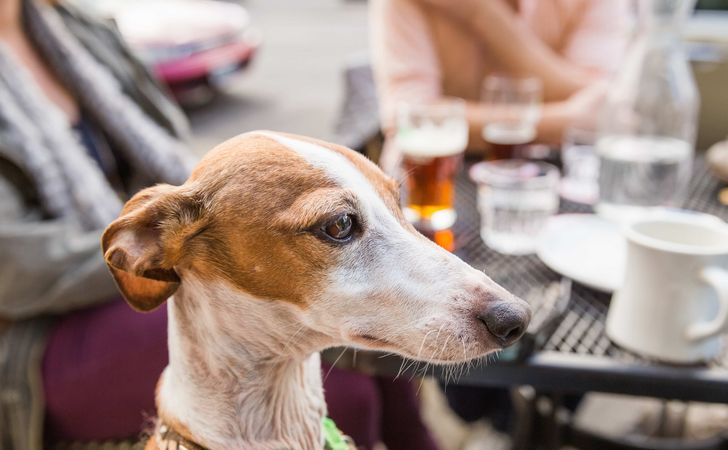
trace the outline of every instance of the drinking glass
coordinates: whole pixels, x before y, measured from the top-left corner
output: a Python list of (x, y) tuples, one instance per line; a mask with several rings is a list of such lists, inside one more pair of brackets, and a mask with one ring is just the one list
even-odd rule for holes
[(598, 201), (599, 188), (598, 184), (599, 170), (599, 160), (595, 148), (597, 135), (595, 130), (584, 128), (568, 128), (564, 133), (561, 154), (564, 172), (560, 187), (561, 197), (579, 203), (593, 205)]
[(559, 179), (559, 171), (555, 166), (543, 162), (512, 159), (477, 163), (471, 167), (470, 176), (478, 185), (478, 208), (481, 215), (481, 237), (489, 247), (501, 253), (516, 255), (534, 253), (539, 235), (548, 219), (557, 212), (559, 203), (558, 191)]
[(448, 229), (454, 224), (456, 217), (454, 205), (455, 195), (455, 185), (454, 178), (461, 164), (463, 154), (468, 142), (468, 126), (465, 101), (457, 98), (445, 98), (432, 103), (422, 104), (405, 104), (400, 106), (397, 121), (397, 131), (395, 143), (402, 155), (402, 169), (406, 178), (403, 207), (406, 218), (423, 232), (429, 232)]
[(489, 151), (486, 155), (487, 160), (507, 159), (516, 157), (518, 148), (535, 140), (537, 123), (540, 117), (542, 100), (542, 82), (537, 78), (530, 77), (524, 78), (515, 78), (503, 76), (488, 76), (483, 83), (482, 99), (487, 111), (486, 123), (482, 132), (483, 139), (491, 145)]

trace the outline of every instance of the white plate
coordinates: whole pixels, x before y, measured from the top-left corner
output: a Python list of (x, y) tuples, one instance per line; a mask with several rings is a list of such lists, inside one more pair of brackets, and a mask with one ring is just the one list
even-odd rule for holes
[[(594, 214), (564, 214), (550, 218), (539, 238), (537, 255), (549, 268), (586, 286), (611, 294), (622, 285), (626, 263), (626, 249), (627, 245), (623, 229), (627, 224), (617, 224)], [(655, 208), (650, 211), (649, 219), (653, 220), (688, 217), (692, 220), (698, 219), (710, 222), (725, 223), (718, 217), (694, 211), (671, 208)]]
[(565, 214), (550, 218), (540, 237), (537, 252), (538, 257), (551, 269), (591, 288), (610, 293), (621, 286), (624, 275), (626, 255), (626, 244), (620, 226), (597, 216), (589, 214)]

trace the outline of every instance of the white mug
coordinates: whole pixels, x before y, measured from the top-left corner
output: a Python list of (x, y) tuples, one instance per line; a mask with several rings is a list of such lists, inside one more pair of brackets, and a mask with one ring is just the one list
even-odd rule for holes
[(718, 355), (721, 350), (722, 336), (728, 326), (728, 225), (724, 221), (685, 216), (636, 221), (627, 227), (626, 234), (628, 244), (626, 270), (623, 286), (614, 293), (609, 309), (606, 327), (607, 335), (618, 345), (642, 355), (667, 362), (685, 364), (708, 360)]

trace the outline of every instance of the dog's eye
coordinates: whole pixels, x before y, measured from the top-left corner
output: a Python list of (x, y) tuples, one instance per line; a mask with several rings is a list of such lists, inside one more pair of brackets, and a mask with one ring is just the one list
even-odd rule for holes
[(352, 218), (349, 214), (343, 214), (336, 217), (333, 221), (329, 222), (322, 227), (322, 231), (329, 237), (338, 241), (346, 241), (351, 237), (354, 227), (354, 222)]

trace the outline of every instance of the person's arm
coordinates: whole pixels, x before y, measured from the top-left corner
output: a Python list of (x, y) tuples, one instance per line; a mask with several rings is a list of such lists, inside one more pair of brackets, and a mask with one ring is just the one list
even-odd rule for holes
[(546, 102), (563, 100), (589, 85), (598, 75), (593, 71), (573, 63), (550, 48), (536, 36), (518, 16), (516, 12), (501, 0), (482, 1), (478, 0), (415, 0), (440, 9), (444, 13), (471, 29), (476, 36), (480, 39), (487, 50), (506, 72), (515, 76), (535, 76), (543, 81)]
[[(576, 125), (588, 128), (593, 127), (597, 119), (597, 114), (603, 101), (606, 96), (608, 85), (604, 79), (593, 83), (563, 101), (545, 103), (542, 108), (541, 117), (537, 126), (536, 142), (559, 146), (562, 140), (563, 133), (568, 127)], [(486, 104), (475, 102), (468, 102), (468, 117), (470, 128), (470, 142), (469, 151), (479, 153), (488, 147), (482, 136), (482, 129), (486, 123), (499, 121), (504, 119), (502, 113), (492, 110)]]
[[(380, 164), (387, 173), (395, 174), (400, 155), (393, 144), (394, 118), (397, 103), (403, 101), (420, 102), (437, 99), (442, 96), (441, 80), (437, 58), (429, 28), (423, 14), (421, 2), (438, 0), (372, 0), (371, 11), (373, 61), (379, 96), (383, 130), (386, 138)], [(584, 87), (568, 96), (566, 100), (549, 102), (544, 105), (536, 139), (540, 142), (556, 144), (560, 142), (563, 130), (578, 118), (590, 114), (602, 95), (602, 88), (593, 88), (584, 82)], [(468, 150), (473, 153), (482, 153), (488, 147), (481, 134), (485, 123), (501, 119), (498, 112), (489, 110), (488, 106), (477, 102), (469, 102), (467, 111), (470, 134)], [(453, 0), (441, 0), (448, 3)]]
[(390, 130), (394, 127), (396, 107), (403, 102), (418, 103), (436, 100), (442, 93), (439, 63), (428, 25), (421, 9), (415, 0), (372, 0), (370, 4), (371, 43), (373, 68), (380, 104), (380, 112), (383, 129)]
[(613, 73), (622, 59), (630, 37), (629, 27), (632, 14), (628, 0), (582, 0), (583, 5), (579, 14), (574, 17), (562, 53), (566, 59), (579, 66), (592, 68), (606, 75)]
[[(570, 108), (566, 102), (551, 102), (543, 105), (539, 122), (537, 128), (536, 141), (541, 143), (554, 144), (560, 143), (563, 131), (572, 122), (572, 114)], [(504, 119), (500, 113), (492, 111), (486, 104), (475, 102), (468, 102), (467, 110), (470, 133), (468, 154), (481, 154), (489, 148), (482, 135), (482, 130), (487, 123), (492, 123)]]
[(393, 144), (396, 108), (402, 102), (420, 103), (438, 99), (442, 94), (439, 63), (428, 25), (417, 0), (370, 0), (370, 15), (372, 60), (378, 95), (381, 127), (385, 137), (385, 145), (379, 163), (386, 173), (395, 174), (399, 160), (399, 156)]
[(43, 314), (61, 313), (107, 301), (117, 295), (117, 290), (103, 260), (99, 244), (101, 231), (81, 232), (68, 226), (60, 221), (39, 219), (38, 215), (28, 209), (18, 187), (0, 174), (0, 319), (19, 320)]
[[(544, 105), (537, 132), (537, 141), (550, 144), (559, 144), (565, 129), (575, 124), (586, 127), (593, 126), (597, 119), (597, 114), (606, 94), (607, 86), (604, 81), (609, 74), (615, 71), (627, 45), (630, 13), (628, 0), (583, 0), (579, 13), (574, 15), (562, 54), (557, 54), (547, 47), (518, 21), (512, 11), (502, 1), (476, 2), (477, 12), (471, 13), (472, 23), (482, 38), (488, 38), (493, 51), (503, 51), (497, 56), (518, 72), (543, 69), (539, 74), (546, 85), (563, 71), (565, 85), (560, 87), (567, 96), (561, 100), (548, 102)], [(471, 142), (478, 143), (473, 135), (481, 130), (486, 121), (499, 119), (485, 106), (477, 103), (470, 105)], [(520, 27), (519, 38), (511, 40), (512, 34), (504, 44), (503, 33), (514, 33)], [(533, 62), (540, 67), (528, 69)], [(539, 63), (539, 55), (546, 59)], [(479, 146), (484, 147), (486, 143), (480, 142)], [(418, 0), (435, 2), (440, 0)]]

